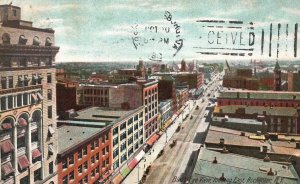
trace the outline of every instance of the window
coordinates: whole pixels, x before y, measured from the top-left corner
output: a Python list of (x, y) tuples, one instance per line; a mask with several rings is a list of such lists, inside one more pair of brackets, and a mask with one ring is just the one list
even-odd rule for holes
[(13, 107), (13, 96), (8, 96), (8, 109), (12, 109)]
[(4, 33), (2, 36), (2, 40), (3, 44), (10, 44), (10, 37), (8, 33)]
[(135, 121), (139, 120), (138, 119), (138, 115), (135, 115), (134, 120)]
[(66, 169), (68, 167), (67, 164), (67, 160), (65, 158), (62, 162), (63, 169)]
[(119, 151), (118, 147), (117, 149), (113, 151), (113, 157), (114, 159), (117, 155), (118, 157)]
[(17, 16), (17, 12), (14, 8), (13, 10), (13, 15), (16, 16)]
[(7, 89), (7, 78), (6, 77), (2, 77), (1, 80), (1, 85), (2, 89)]
[(106, 152), (109, 153), (109, 147), (107, 146), (106, 148)]
[(86, 156), (87, 154), (87, 150), (86, 146), (83, 150), (83, 155)]
[(78, 166), (78, 173), (81, 174), (83, 170), (82, 165)]
[(85, 170), (88, 168), (88, 163), (86, 162), (88, 161), (84, 162), (83, 167)]
[(51, 83), (52, 82), (51, 73), (47, 73), (47, 83)]
[(69, 180), (74, 180), (74, 171), (70, 172), (69, 176)]
[(113, 135), (116, 135), (118, 132), (118, 127), (117, 127), (113, 129)]
[(50, 162), (49, 165), (49, 174), (53, 174), (53, 162)]
[(48, 89), (47, 98), (48, 100), (52, 100), (52, 90), (50, 89)]
[(48, 118), (52, 118), (52, 106), (48, 106)]
[(69, 158), (69, 165), (75, 164), (74, 163), (74, 156), (72, 154)]
[(81, 159), (82, 157), (82, 150), (79, 150), (78, 153), (78, 159)]
[(117, 137), (113, 139), (113, 146), (117, 145), (118, 143), (118, 137)]
[(9, 84), (9, 88), (13, 88), (13, 76), (9, 76), (8, 79)]
[(120, 129), (121, 130), (125, 129), (126, 127), (126, 122), (125, 122), (121, 124)]
[(63, 184), (68, 184), (68, 178), (69, 177), (65, 176), (63, 178)]
[(29, 80), (28, 75), (24, 75), (24, 83), (23, 81), (24, 86), (28, 86), (29, 84), (29, 82), (30, 78)]

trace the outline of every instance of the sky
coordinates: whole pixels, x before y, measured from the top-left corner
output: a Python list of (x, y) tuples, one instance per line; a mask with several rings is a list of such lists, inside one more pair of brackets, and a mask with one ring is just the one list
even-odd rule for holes
[[(55, 31), (55, 44), (61, 48), (56, 58), (56, 62), (87, 61), (136, 61), (140, 60), (157, 62), (161, 61), (196, 60), (210, 60), (227, 59), (232, 60), (237, 59), (243, 60), (258, 59), (265, 60), (269, 59), (274, 60), (298, 60), (300, 56), (300, 46), (298, 41), (298, 55), (294, 58), (294, 27), (300, 17), (300, 1), (287, 1), (269, 0), (259, 1), (251, 0), (238, 1), (234, 0), (194, 1), (188, 0), (184, 1), (180, 0), (147, 0), (62, 0), (0, 0), (1, 4), (7, 4), (11, 2), (22, 9), (22, 19), (32, 21), (34, 27), (47, 28), (52, 27)], [(253, 56), (239, 56), (217, 55), (207, 55), (198, 52), (203, 51), (213, 52), (215, 47), (219, 48), (244, 49), (253, 48)], [(227, 28), (233, 24), (228, 24), (229, 21), (244, 21), (241, 29)], [(271, 57), (268, 56), (270, 27), (271, 22), (273, 26)], [(261, 46), (262, 28), (265, 32), (264, 55), (261, 54)], [(225, 24), (200, 22), (196, 20), (224, 20)], [(253, 45), (249, 47), (249, 32), (253, 32), (255, 36)], [(282, 24), (279, 32), (281, 36), (278, 40), (278, 23)], [(254, 30), (249, 30), (250, 22), (254, 23)], [(178, 46), (182, 44), (182, 48), (178, 50), (174, 48), (174, 44)], [(279, 53), (277, 58), (277, 43), (279, 43)], [(166, 15), (172, 15), (172, 20), (166, 18)], [(286, 36), (286, 27), (288, 23), (288, 36)], [(224, 28), (215, 28), (219, 25)]]

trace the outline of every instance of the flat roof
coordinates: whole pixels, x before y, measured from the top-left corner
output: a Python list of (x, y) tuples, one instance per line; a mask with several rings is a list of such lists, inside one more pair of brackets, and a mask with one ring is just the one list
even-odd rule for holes
[(266, 113), (266, 115), (283, 116), (297, 116), (297, 108), (291, 107), (273, 107), (255, 106), (236, 105), (229, 105), (227, 106), (217, 106), (214, 111), (214, 113), (221, 113), (221, 110), (224, 114), (228, 113), (229, 114), (236, 113), (236, 110), (241, 109), (245, 109), (245, 114), (252, 114), (263, 115), (264, 110)]
[(132, 110), (125, 110), (113, 108), (99, 107), (90, 107), (76, 112), (79, 115), (71, 119), (73, 120), (87, 121), (89, 122), (96, 123), (109, 124), (113, 124), (129, 116), (142, 109), (143, 109), (143, 106), (141, 106), (137, 108)]
[[(262, 122), (258, 121), (254, 119), (248, 119), (232, 118), (227, 118), (227, 121), (224, 123), (240, 124), (245, 124), (258, 125), (262, 125)], [(220, 122), (225, 118), (221, 117), (214, 117), (212, 120), (216, 122)]]
[(80, 128), (77, 126), (63, 125), (65, 126), (62, 126), (57, 129), (58, 135), (58, 153), (62, 153), (72, 148), (75, 148), (75, 146), (80, 144), (87, 140), (87, 139), (92, 137), (97, 134), (101, 132), (105, 128), (99, 128), (87, 127), (81, 126)]
[(205, 138), (205, 143), (218, 144), (220, 143), (220, 139), (224, 139), (225, 145), (236, 145), (240, 146), (257, 147), (266, 146), (269, 144), (259, 140), (251, 139), (250, 140), (249, 136), (257, 135), (256, 134), (248, 132), (245, 132), (245, 136), (241, 136), (241, 132), (243, 131), (238, 131), (230, 129), (213, 126), (210, 126), (206, 139)]
[[(191, 179), (189, 183), (195, 184), (196, 183), (203, 183), (200, 181), (209, 181), (205, 183), (221, 182), (220, 178), (223, 172), (227, 183), (275, 183), (281, 181), (280, 183), (291, 184), (295, 184), (299, 183), (299, 178), (293, 166), (291, 165), (285, 165), (272, 162), (264, 162), (263, 160), (239, 155), (231, 154), (225, 154), (201, 148), (198, 157)], [(272, 171), (277, 174), (271, 175), (267, 174), (271, 167)], [(217, 163), (212, 163), (216, 156)], [(259, 178), (260, 182), (256, 181), (254, 180)], [(240, 182), (236, 182), (239, 178)]]
[(295, 92), (277, 91), (259, 91), (241, 90), (235, 90), (233, 91), (226, 91), (220, 94), (219, 98), (239, 99), (266, 99), (273, 100), (271, 99), (286, 100), (300, 100), (300, 92)]

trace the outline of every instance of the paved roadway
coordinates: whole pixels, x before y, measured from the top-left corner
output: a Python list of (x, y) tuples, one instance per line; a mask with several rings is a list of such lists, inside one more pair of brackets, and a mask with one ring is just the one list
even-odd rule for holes
[[(129, 184), (138, 183), (148, 165), (151, 165), (151, 169), (147, 177), (146, 182), (147, 184), (178, 183), (185, 183), (186, 178), (190, 177), (193, 168), (198, 155), (198, 150), (204, 141), (208, 124), (204, 117), (205, 110), (209, 103), (207, 94), (211, 92), (211, 98), (214, 94), (216, 92), (211, 90), (216, 88), (220, 82), (216, 80), (206, 89), (205, 96), (198, 100), (194, 106), (193, 100), (189, 100), (188, 105), (189, 105), (172, 126), (170, 126), (167, 130), (154, 145), (150, 155), (147, 152), (144, 158), (125, 179), (122, 183)], [(171, 149), (169, 145), (173, 140), (177, 140), (177, 145)], [(186, 116), (188, 114), (193, 116), (192, 120), (189, 116), (185, 121), (182, 122), (182, 118)], [(157, 158), (158, 153), (164, 148), (164, 152), (161, 157)], [(176, 129), (179, 125), (182, 127), (180, 131), (176, 133)], [(195, 109), (196, 105), (200, 107), (198, 110)], [(206, 100), (202, 103), (202, 98)]]
[[(205, 139), (206, 135), (206, 131), (208, 127), (209, 122), (205, 120), (204, 115), (207, 106), (209, 102), (206, 95), (203, 97), (205, 101), (202, 103), (202, 99), (196, 101), (197, 105), (200, 107), (197, 111), (194, 107), (191, 114), (193, 117), (193, 119), (188, 118), (187, 120), (183, 122), (181, 130), (173, 135), (172, 140), (174, 139), (178, 140), (176, 146), (172, 148), (168, 147), (171, 142), (164, 148), (164, 154), (160, 158), (156, 159), (152, 165), (151, 169), (146, 181), (147, 184), (159, 184), (166, 183), (164, 184), (175, 183), (185, 183), (191, 175), (194, 167), (195, 161), (197, 160), (198, 152), (200, 147), (203, 143)], [(214, 81), (211, 86), (208, 87), (206, 94), (211, 93), (210, 97), (214, 96), (215, 90), (219, 83), (219, 81)]]

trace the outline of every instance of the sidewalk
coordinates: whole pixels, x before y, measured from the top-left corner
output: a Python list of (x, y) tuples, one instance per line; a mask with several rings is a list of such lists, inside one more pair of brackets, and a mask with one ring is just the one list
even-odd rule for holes
[[(165, 148), (166, 142), (167, 142), (171, 139), (177, 128), (182, 122), (182, 116), (185, 117), (189, 112), (189, 107), (187, 106), (183, 112), (178, 117), (172, 125), (168, 128), (166, 132), (165, 131), (149, 151), (145, 154), (144, 159), (141, 160), (138, 164), (131, 172), (123, 181), (122, 184), (133, 184), (133, 183), (137, 184), (139, 180), (141, 180), (142, 177), (146, 168), (154, 162), (157, 157), (157, 156), (161, 150)], [(189, 104), (191, 111), (193, 107), (193, 100), (189, 100)], [(148, 154), (151, 152), (151, 155)]]

